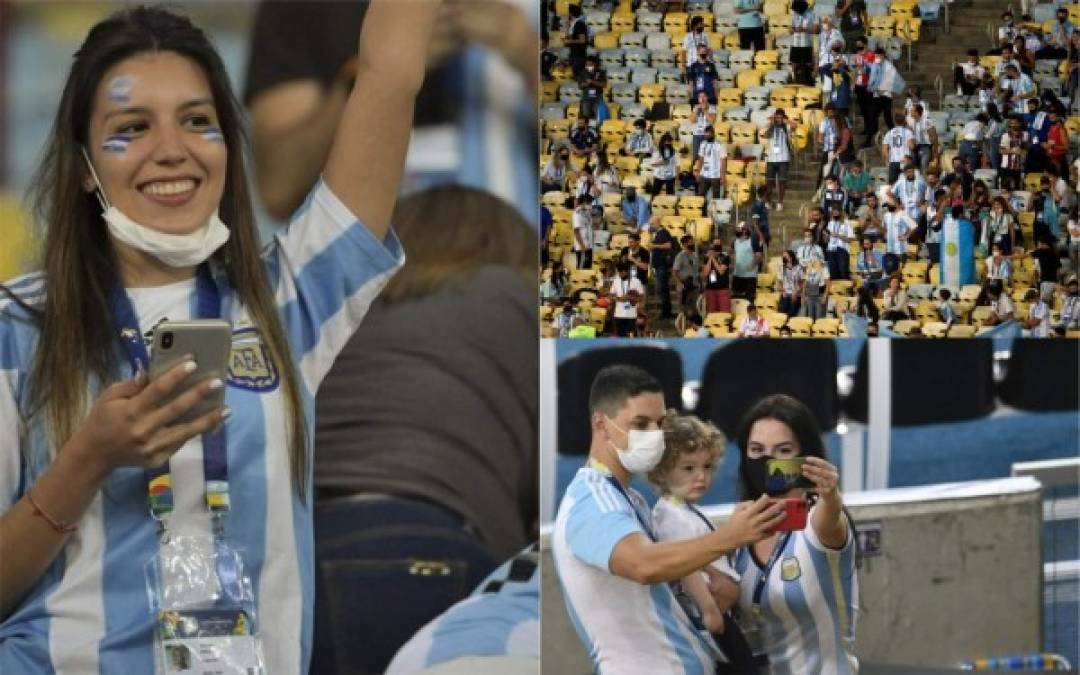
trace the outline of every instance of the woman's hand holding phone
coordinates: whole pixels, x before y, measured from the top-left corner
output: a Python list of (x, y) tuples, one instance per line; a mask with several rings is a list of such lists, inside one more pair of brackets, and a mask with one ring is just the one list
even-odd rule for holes
[(837, 498), (839, 494), (839, 474), (837, 468), (826, 460), (815, 456), (807, 456), (802, 467), (802, 475), (813, 484), (812, 490), (825, 499)]
[(82, 451), (85, 460), (104, 476), (113, 469), (124, 466), (156, 467), (162, 465), (190, 439), (214, 429), (228, 417), (229, 412), (226, 406), (220, 406), (189, 422), (173, 425), (173, 421), (224, 385), (219, 378), (206, 378), (196, 383), (179, 395), (170, 399), (173, 390), (195, 370), (195, 361), (186, 359), (153, 379), (142, 373), (130, 380), (115, 383), (106, 388), (95, 402), (87, 418), (73, 436), (69, 445)]

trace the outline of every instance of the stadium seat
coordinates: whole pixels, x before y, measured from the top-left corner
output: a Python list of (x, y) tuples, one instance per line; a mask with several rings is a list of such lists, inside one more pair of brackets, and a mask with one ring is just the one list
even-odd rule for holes
[(799, 399), (811, 409), (823, 429), (832, 429), (838, 420), (839, 400), (836, 387), (837, 354), (832, 340), (811, 340), (795, 349), (781, 341), (737, 341), (713, 352), (704, 368), (696, 414), (714, 423), (730, 437), (734, 437), (747, 403), (771, 394), (784, 393)]
[[(892, 405), (891, 422), (893, 426), (911, 426), (977, 419), (989, 414), (994, 408), (993, 377), (992, 370), (993, 340), (931, 340), (891, 340), (889, 344), (892, 366)], [(867, 346), (864, 346), (858, 360), (852, 391), (844, 402), (844, 409), (852, 420), (863, 423), (867, 422), (867, 408), (869, 379)], [(929, 326), (923, 325), (924, 335)]]
[(559, 364), (557, 372), (557, 401), (558, 419), (563, 420), (558, 426), (558, 450), (559, 454), (582, 455), (588, 454), (591, 435), (589, 416), (582, 412), (588, 410), (589, 389), (597, 373), (605, 366), (622, 363), (635, 364), (650, 373), (660, 381), (667, 407), (681, 409), (682, 371), (682, 361), (677, 351), (663, 346), (617, 346), (588, 350), (567, 358)]

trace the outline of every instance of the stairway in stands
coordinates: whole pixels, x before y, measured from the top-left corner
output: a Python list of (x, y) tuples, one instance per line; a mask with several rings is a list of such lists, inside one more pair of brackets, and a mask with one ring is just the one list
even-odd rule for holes
[[(911, 67), (908, 71), (906, 48), (902, 64), (898, 64), (907, 83), (921, 86), (923, 97), (934, 110), (940, 110), (940, 101), (934, 85), (936, 78), (941, 77), (944, 95), (952, 94), (952, 64), (966, 60), (967, 49), (976, 48), (983, 54), (992, 44), (986, 26), (991, 25), (995, 35), (1002, 11), (1011, 7), (1019, 19), (1019, 4), (1004, 0), (966, 0), (951, 5), (949, 33), (939, 27), (935, 37), (924, 28), (922, 37), (915, 47)], [(767, 257), (778, 256), (787, 245), (801, 237), (804, 220), (800, 217), (800, 207), (810, 203), (814, 194), (818, 163), (809, 150), (802, 161), (792, 168), (782, 212), (770, 211), (769, 218), (773, 241)], [(667, 337), (675, 334), (673, 322), (659, 320), (659, 304), (654, 295), (649, 300), (650, 330), (659, 330)], [(858, 153), (868, 169), (883, 165), (879, 150), (875, 148)], [(902, 121), (904, 96), (894, 100), (894, 120)], [(856, 142), (863, 141), (863, 122), (856, 109), (855, 118)]]

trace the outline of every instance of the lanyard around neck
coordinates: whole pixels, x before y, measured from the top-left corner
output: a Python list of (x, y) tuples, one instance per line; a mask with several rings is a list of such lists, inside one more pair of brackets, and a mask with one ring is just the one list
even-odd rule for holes
[(790, 531), (784, 534), (776, 544), (770, 556), (755, 585), (752, 597), (752, 604), (755, 612), (760, 612), (761, 599), (765, 585), (772, 569), (785, 548), (791, 536)]
[[(219, 430), (202, 434), (206, 509), (215, 516), (215, 527), (220, 527), (220, 520), (229, 509), (228, 467), (226, 431), (223, 424)], [(114, 325), (119, 331), (120, 342), (134, 370), (149, 373), (150, 359), (134, 308), (126, 291), (118, 285), (110, 295), (110, 309)], [(148, 503), (151, 514), (164, 530), (165, 520), (174, 509), (174, 504), (169, 463), (158, 467), (145, 469), (145, 475), (148, 487)], [(197, 318), (219, 318), (221, 314), (220, 293), (207, 264), (199, 266), (196, 281), (197, 305), (196, 312)]]
[(652, 529), (638, 510), (634, 502), (626, 490), (606, 465), (596, 459), (590, 458), (588, 461), (588, 466), (600, 472), (606, 479), (622, 496), (631, 508), (640, 524), (651, 541), (658, 542), (657, 538), (653, 533)]

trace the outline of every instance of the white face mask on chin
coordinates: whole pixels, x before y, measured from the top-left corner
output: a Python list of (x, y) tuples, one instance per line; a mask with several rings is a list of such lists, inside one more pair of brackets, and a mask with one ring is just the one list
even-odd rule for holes
[(649, 472), (658, 465), (662, 458), (665, 450), (663, 430), (631, 430), (627, 432), (617, 425), (608, 417), (608, 421), (618, 429), (628, 436), (628, 445), (627, 449), (621, 449), (609, 442), (612, 448), (616, 451), (619, 461), (626, 470), (633, 474), (643, 474)]
[(112, 236), (119, 241), (155, 257), (167, 265), (173, 267), (191, 267), (203, 263), (218, 249), (226, 243), (230, 236), (230, 230), (221, 220), (217, 211), (212, 214), (205, 225), (192, 233), (178, 235), (163, 233), (138, 223), (109, 203), (85, 148), (81, 148), (97, 190), (96, 194), (103, 209), (102, 215)]

